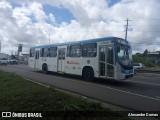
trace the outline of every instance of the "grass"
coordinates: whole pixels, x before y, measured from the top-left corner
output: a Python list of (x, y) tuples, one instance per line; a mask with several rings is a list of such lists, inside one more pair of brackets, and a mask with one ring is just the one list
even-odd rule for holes
[[(56, 117), (56, 119), (67, 119), (66, 115), (70, 115), (68, 119), (78, 119), (83, 118), (81, 119), (85, 119), (87, 118), (84, 116), (82, 117), (82, 113), (83, 115), (85, 114), (86, 116), (91, 112), (90, 116), (89, 117), (96, 119), (106, 119), (102, 116), (103, 117), (96, 117), (95, 115), (96, 113), (101, 111), (109, 114), (111, 119), (126, 120), (130, 119), (117, 113), (115, 113), (113, 118), (110, 116), (114, 113), (109, 109), (105, 108), (101, 105), (101, 103), (91, 101), (84, 99), (81, 97), (74, 96), (70, 94), (65, 93), (55, 90), (54, 87), (49, 87), (49, 88), (42, 86), (36, 84), (29, 81), (25, 80), (21, 77), (16, 75), (13, 73), (9, 73), (1, 71), (0, 72), (0, 111), (23, 112), (27, 111), (28, 112), (35, 112), (39, 111), (43, 113), (50, 114), (48, 113), (56, 114), (61, 117)], [(77, 114), (80, 117), (76, 117)], [(49, 119), (47, 118), (42, 118), (45, 119)]]

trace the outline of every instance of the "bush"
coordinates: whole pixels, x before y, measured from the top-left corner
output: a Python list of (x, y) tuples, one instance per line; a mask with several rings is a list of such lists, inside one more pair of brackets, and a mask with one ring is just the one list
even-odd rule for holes
[(155, 64), (151, 62), (146, 60), (144, 63), (145, 66), (148, 67), (154, 67), (155, 65)]
[(158, 65), (159, 64), (155, 64), (153, 60), (148, 60), (146, 56), (141, 55), (137, 54), (138, 55), (133, 55), (133, 62), (136, 63), (141, 63), (145, 65), (147, 67), (154, 67)]

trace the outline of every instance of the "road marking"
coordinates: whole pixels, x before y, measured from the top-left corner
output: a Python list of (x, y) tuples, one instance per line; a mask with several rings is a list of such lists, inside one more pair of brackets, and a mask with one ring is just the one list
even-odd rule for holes
[[(92, 83), (85, 82), (81, 81), (81, 83), (83, 83), (93, 85), (98, 86), (109, 89), (121, 92), (126, 93), (133, 95), (142, 97), (154, 100), (160, 101), (160, 99), (147, 96), (135, 93), (134, 93), (127, 91), (122, 90), (114, 88), (101, 85)], [(76, 80), (71, 80), (74, 81)]]
[(49, 86), (39, 82), (31, 80), (32, 79), (24, 78), (23, 76), (23, 79), (27, 80), (40, 85), (45, 87), (49, 88)]
[(138, 96), (150, 99), (160, 101), (160, 99), (155, 98), (143, 95), (135, 93), (134, 93), (127, 91), (122, 90), (109, 87), (103, 86), (101, 87), (103, 87), (117, 91), (119, 91), (125, 93), (126, 93)]
[[(121, 92), (126, 93), (133, 95), (134, 95), (146, 98), (154, 100), (160, 101), (160, 99), (147, 96), (135, 93), (134, 93), (127, 91), (122, 90), (114, 88), (101, 85), (87, 82), (80, 81), (81, 82), (79, 83), (81, 83), (93, 85), (98, 86), (105, 88), (110, 89)], [(25, 79), (33, 82), (41, 85), (46, 87), (50, 87), (44, 84), (40, 83), (39, 83), (29, 79), (23, 78)], [(76, 81), (71, 79), (70, 80), (75, 82), (79, 82), (79, 81)], [(65, 79), (66, 79), (66, 78), (65, 77)]]
[(126, 81), (133, 82), (146, 84), (154, 85), (158, 86), (156, 85), (160, 86), (160, 84), (150, 83), (146, 82), (134, 81), (128, 80), (124, 80)]
[(158, 97), (157, 95), (156, 97), (160, 99), (159, 95)]

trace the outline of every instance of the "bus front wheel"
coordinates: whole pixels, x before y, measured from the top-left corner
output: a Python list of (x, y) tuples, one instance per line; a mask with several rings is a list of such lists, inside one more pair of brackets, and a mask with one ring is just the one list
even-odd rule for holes
[(48, 72), (48, 68), (47, 64), (43, 64), (42, 68), (43, 72), (43, 73), (47, 74)]
[(83, 73), (83, 77), (85, 80), (92, 81), (94, 78), (94, 72), (92, 68), (90, 67), (86, 67), (85, 69), (84, 67)]

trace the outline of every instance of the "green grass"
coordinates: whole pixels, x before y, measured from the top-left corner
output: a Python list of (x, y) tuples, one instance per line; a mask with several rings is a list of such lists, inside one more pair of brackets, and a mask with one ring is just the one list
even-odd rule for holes
[[(63, 111), (61, 112), (65, 114), (65, 113), (70, 112), (74, 114), (78, 111), (82, 111), (87, 113), (87, 111), (104, 111), (107, 113), (112, 114), (113, 112), (109, 109), (102, 107), (101, 103), (91, 101), (84, 99), (81, 97), (74, 96), (54, 89), (54, 87), (49, 87), (49, 88), (42, 86), (36, 84), (29, 81), (25, 80), (21, 77), (16, 75), (13, 73), (9, 73), (1, 71), (0, 72), (0, 111), (17, 111), (21, 112), (25, 111), (30, 112), (38, 111), (42, 112), (49, 111)], [(113, 115), (117, 117), (112, 119), (130, 119), (123, 116), (117, 113)], [(62, 118), (66, 117), (62, 115), (61, 119)], [(95, 116), (93, 115), (94, 116), (89, 116), (91, 117)], [(70, 119), (73, 117), (69, 116), (72, 117), (68, 119)], [(77, 118), (80, 119), (80, 117)], [(94, 118), (97, 119), (99, 118)]]

